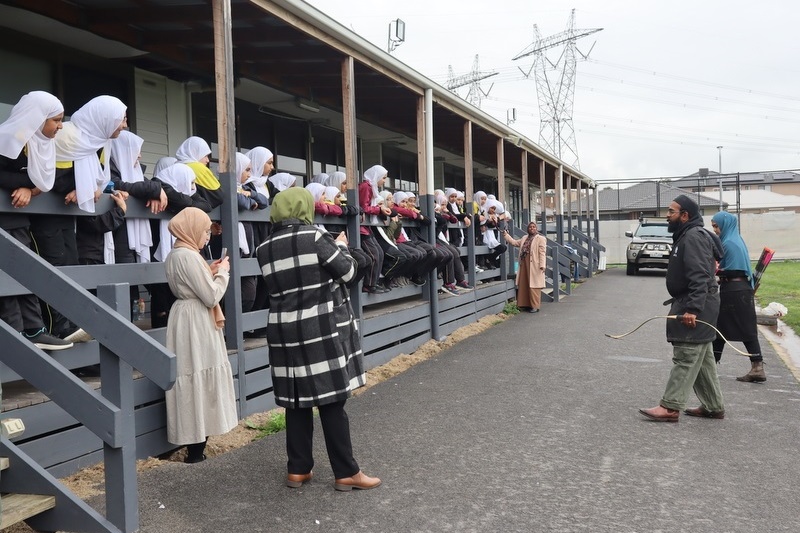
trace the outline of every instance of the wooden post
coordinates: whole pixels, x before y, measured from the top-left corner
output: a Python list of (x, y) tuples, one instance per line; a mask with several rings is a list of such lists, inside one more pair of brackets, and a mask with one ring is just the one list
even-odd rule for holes
[(541, 159), (539, 165), (539, 179), (541, 194), (541, 210), (542, 208), (541, 217), (541, 225), (540, 232), (547, 237), (547, 226), (546, 213), (547, 209), (546, 192), (546, 180), (545, 176), (546, 166), (544, 159)]
[[(342, 104), (343, 126), (347, 198), (348, 205), (359, 206), (358, 187), (357, 139), (356, 126), (354, 60), (352, 56), (346, 56), (341, 64)], [(347, 230), (349, 245), (354, 248), (360, 248), (359, 216), (348, 217), (347, 224)], [(361, 292), (357, 289), (351, 292), (351, 302), (357, 318), (361, 319), (363, 315)], [(363, 328), (358, 329), (363, 339)]]
[(497, 198), (505, 205), (507, 205), (507, 200), (505, 196), (506, 192), (505, 187), (504, 153), (504, 142), (503, 138), (498, 138), (497, 143), (497, 169), (498, 191)]
[(214, 41), (215, 86), (216, 90), (217, 125), (219, 152), (219, 169), (220, 173), (229, 171), (235, 168), (235, 113), (233, 67), (232, 23), (230, 0), (212, 0)]
[(523, 216), (521, 220), (527, 224), (529, 222), (533, 219), (530, 215), (529, 188), (528, 161), (528, 152), (524, 148), (521, 152), (522, 191), (522, 202)]
[[(468, 120), (464, 124), (464, 157), (465, 179), (465, 212), (472, 218), (474, 206), (473, 198), (474, 192), (473, 159), (473, 151), (472, 122)], [(475, 253), (476, 231), (480, 231), (475, 224), (471, 224), (466, 230), (466, 239), (468, 251), (468, 281), (473, 287), (476, 286), (476, 262)]]
[[(121, 409), (122, 417), (118, 437), (121, 447), (115, 448), (104, 442), (104, 468), (106, 495), (106, 513), (108, 520), (125, 533), (139, 530), (137, 477), (136, 468), (135, 406), (133, 386), (133, 368), (101, 344), (99, 350), (102, 385), (102, 396)], [(129, 285), (125, 283), (97, 286), (98, 297), (105, 303), (124, 317), (130, 317)]]

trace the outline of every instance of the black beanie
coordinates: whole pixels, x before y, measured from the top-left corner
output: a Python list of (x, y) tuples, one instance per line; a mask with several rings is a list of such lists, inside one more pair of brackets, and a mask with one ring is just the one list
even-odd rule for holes
[(682, 210), (686, 211), (689, 215), (690, 219), (699, 216), (699, 207), (697, 203), (686, 195), (680, 195), (673, 200), (679, 204)]

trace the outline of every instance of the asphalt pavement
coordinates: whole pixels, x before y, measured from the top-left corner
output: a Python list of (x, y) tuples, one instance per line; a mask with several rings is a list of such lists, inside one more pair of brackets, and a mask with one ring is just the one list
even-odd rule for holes
[[(300, 489), (285, 488), (286, 460), (283, 434), (274, 435), (196, 465), (173, 463), (142, 473), (139, 480), (141, 532), (428, 532), (775, 532), (800, 530), (797, 493), (800, 391), (795, 377), (762, 337), (768, 380), (765, 384), (744, 384), (733, 379), (747, 371), (750, 362), (727, 347), (719, 371), (727, 411), (724, 421), (682, 417), (678, 424), (647, 422), (636, 410), (658, 404), (671, 367), (671, 346), (666, 343), (663, 320), (652, 321), (627, 338), (615, 341), (603, 335), (627, 332), (650, 316), (667, 314), (663, 271), (655, 271), (628, 278), (623, 269), (611, 269), (585, 282), (558, 304), (544, 304), (540, 314), (519, 314), (455, 346), (348, 401), (355, 455), (365, 473), (382, 478), (383, 486), (370, 491), (336, 492), (317, 420), (315, 479)], [(692, 394), (688, 407), (698, 405)]]

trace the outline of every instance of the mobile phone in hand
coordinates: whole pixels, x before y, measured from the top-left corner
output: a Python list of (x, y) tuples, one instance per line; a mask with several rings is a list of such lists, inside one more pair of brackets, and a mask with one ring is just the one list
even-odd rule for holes
[(220, 260), (226, 257), (227, 255), (227, 248), (225, 247), (223, 247), (221, 251)]

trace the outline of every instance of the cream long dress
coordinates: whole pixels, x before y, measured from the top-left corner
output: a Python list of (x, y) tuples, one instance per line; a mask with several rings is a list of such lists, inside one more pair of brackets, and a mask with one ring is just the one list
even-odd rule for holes
[(213, 277), (205, 262), (199, 253), (186, 248), (174, 248), (166, 259), (165, 270), (170, 289), (177, 298), (170, 311), (167, 329), (167, 348), (176, 354), (177, 366), (177, 377), (174, 387), (166, 392), (167, 422), (168, 441), (179, 446), (203, 442), (207, 436), (223, 434), (234, 428), (238, 422), (232, 374), (222, 330), (217, 328), (210, 311), (222, 298), (229, 282), (229, 274), (223, 270)]

